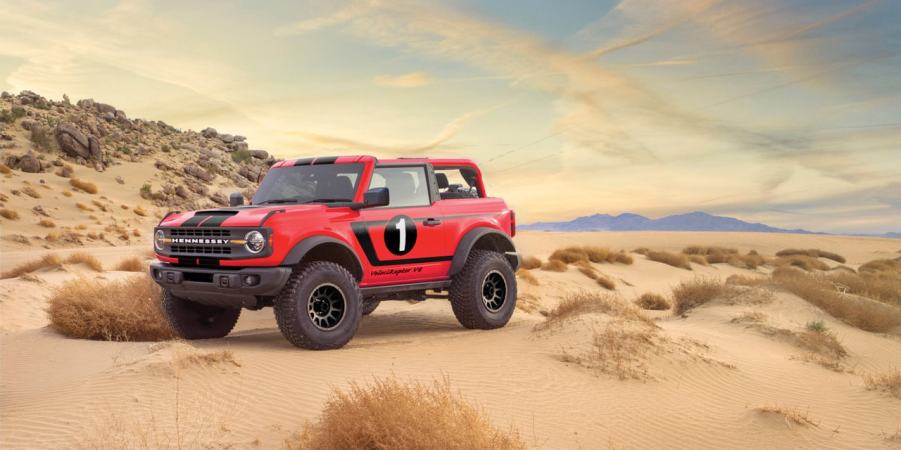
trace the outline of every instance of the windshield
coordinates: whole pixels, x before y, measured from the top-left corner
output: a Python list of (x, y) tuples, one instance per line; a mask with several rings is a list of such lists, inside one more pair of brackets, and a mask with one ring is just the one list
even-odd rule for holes
[(326, 164), (282, 167), (271, 169), (262, 182), (252, 199), (252, 204), (281, 203), (348, 202), (352, 201), (363, 169), (363, 164)]

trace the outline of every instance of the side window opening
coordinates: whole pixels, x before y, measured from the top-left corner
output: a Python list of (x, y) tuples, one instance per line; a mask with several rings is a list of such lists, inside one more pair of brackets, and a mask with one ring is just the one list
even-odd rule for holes
[(387, 187), (389, 191), (390, 202), (388, 207), (425, 206), (430, 205), (429, 188), (426, 178), (425, 166), (410, 166), (408, 167), (376, 167), (370, 183), (369, 189), (383, 187)]
[(481, 197), (477, 184), (477, 177), (475, 173), (472, 169), (467, 168), (435, 167), (435, 174), (441, 199), (472, 199)]

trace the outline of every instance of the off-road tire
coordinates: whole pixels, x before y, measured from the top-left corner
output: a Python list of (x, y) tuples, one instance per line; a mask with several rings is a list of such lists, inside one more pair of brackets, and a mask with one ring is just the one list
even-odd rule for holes
[[(517, 291), (515, 274), (506, 258), (498, 252), (479, 250), (472, 250), (462, 270), (453, 277), (449, 292), (449, 298), (454, 313), (459, 322), (466, 328), (473, 329), (493, 329), (503, 327), (509, 320), (515, 309)], [(490, 274), (498, 274), (502, 277), (505, 284), (505, 297), (496, 311), (491, 311), (483, 300), (483, 285)]]
[[(301, 267), (292, 274), (284, 287), (274, 301), (275, 317), (279, 328), (284, 337), (295, 346), (306, 349), (315, 350), (336, 349), (345, 345), (356, 333), (361, 317), (361, 292), (353, 275), (340, 265), (330, 262), (319, 261), (307, 264)], [(332, 328), (327, 330), (319, 328), (314, 322), (310, 315), (309, 307), (314, 291), (328, 284), (338, 289), (344, 300), (343, 315), (339, 322)]]
[(229, 334), (237, 322), (241, 312), (241, 308), (228, 308), (206, 305), (175, 296), (170, 290), (164, 288), (161, 300), (162, 310), (168, 322), (175, 333), (180, 337), (188, 340), (222, 338)]
[(380, 304), (380, 300), (363, 300), (361, 310), (363, 316), (367, 316), (374, 312)]

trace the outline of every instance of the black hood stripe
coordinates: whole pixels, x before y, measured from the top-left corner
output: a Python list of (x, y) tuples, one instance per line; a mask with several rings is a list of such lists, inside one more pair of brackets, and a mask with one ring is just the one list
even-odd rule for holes
[(184, 227), (193, 227), (197, 226), (207, 218), (210, 216), (206, 215), (196, 215), (196, 214), (184, 222), (179, 226)]
[(199, 226), (202, 227), (219, 227), (226, 220), (234, 216), (231, 215), (215, 215), (213, 216), (209, 216), (208, 215), (209, 219), (202, 222)]

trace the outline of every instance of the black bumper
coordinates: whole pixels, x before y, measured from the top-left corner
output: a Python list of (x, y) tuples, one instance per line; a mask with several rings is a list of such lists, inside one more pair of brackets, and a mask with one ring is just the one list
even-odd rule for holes
[(247, 268), (239, 269), (183, 267), (157, 262), (150, 265), (150, 275), (162, 288), (170, 290), (176, 296), (204, 304), (231, 307), (256, 307), (259, 297), (274, 296), (279, 293), (291, 275), (292, 269), (288, 267)]

